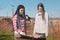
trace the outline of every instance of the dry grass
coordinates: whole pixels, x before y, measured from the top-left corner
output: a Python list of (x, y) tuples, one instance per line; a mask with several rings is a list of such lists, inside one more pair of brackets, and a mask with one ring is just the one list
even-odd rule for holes
[[(11, 21), (0, 21), (0, 38), (4, 38), (4, 37), (6, 38), (1, 40), (6, 40), (4, 39), (8, 40), (11, 39), (9, 40), (13, 40), (13, 36), (11, 24)], [(60, 40), (60, 26), (59, 21), (56, 21), (55, 24), (52, 20), (50, 23), (49, 31), (49, 35), (47, 39), (48, 40)], [(27, 24), (27, 29), (26, 27), (27, 34), (32, 34), (33, 33), (34, 23), (31, 24), (30, 22), (25, 23)], [(8, 36), (8, 34), (9, 34), (9, 35)], [(10, 37), (10, 35), (11, 35), (11, 36)]]

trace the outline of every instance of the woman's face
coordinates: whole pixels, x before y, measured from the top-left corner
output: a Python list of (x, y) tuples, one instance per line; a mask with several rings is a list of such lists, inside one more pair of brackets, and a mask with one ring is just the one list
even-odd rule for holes
[(19, 8), (19, 13), (21, 16), (24, 12), (24, 9), (22, 8), (20, 10)]
[(39, 6), (38, 8), (38, 12), (43, 12), (43, 8)]

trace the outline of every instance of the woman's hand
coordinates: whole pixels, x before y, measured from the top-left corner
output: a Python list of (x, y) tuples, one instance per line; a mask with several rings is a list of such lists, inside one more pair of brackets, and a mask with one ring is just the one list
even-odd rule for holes
[(28, 36), (36, 38), (39, 38), (43, 35), (34, 34), (32, 35), (28, 35)]
[(34, 34), (33, 37), (35, 38), (39, 38), (43, 35)]
[(19, 34), (18, 31), (15, 31), (15, 34)]

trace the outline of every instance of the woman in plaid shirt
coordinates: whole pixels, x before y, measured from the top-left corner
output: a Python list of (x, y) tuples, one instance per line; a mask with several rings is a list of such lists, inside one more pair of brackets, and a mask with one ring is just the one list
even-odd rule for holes
[(25, 12), (25, 7), (23, 5), (19, 5), (17, 8), (17, 9), (12, 19), (12, 21), (14, 33), (15, 40), (18, 40), (15, 38), (19, 38), (20, 36), (20, 34), (25, 35), (26, 31), (25, 32), (26, 25)]

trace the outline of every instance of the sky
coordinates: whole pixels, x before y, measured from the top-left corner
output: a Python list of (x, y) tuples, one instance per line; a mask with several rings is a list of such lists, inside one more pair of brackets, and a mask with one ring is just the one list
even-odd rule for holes
[[(51, 17), (59, 17), (60, 19), (60, 0), (0, 0), (0, 16), (7, 16), (7, 15), (12, 17), (14, 14), (16, 10), (18, 5), (22, 5), (21, 4), (25, 6), (25, 14), (30, 16), (31, 17), (35, 17), (35, 16), (37, 12), (37, 7), (38, 3), (43, 3), (45, 8), (45, 11), (48, 12), (50, 18)], [(13, 13), (11, 12), (14, 11)]]

